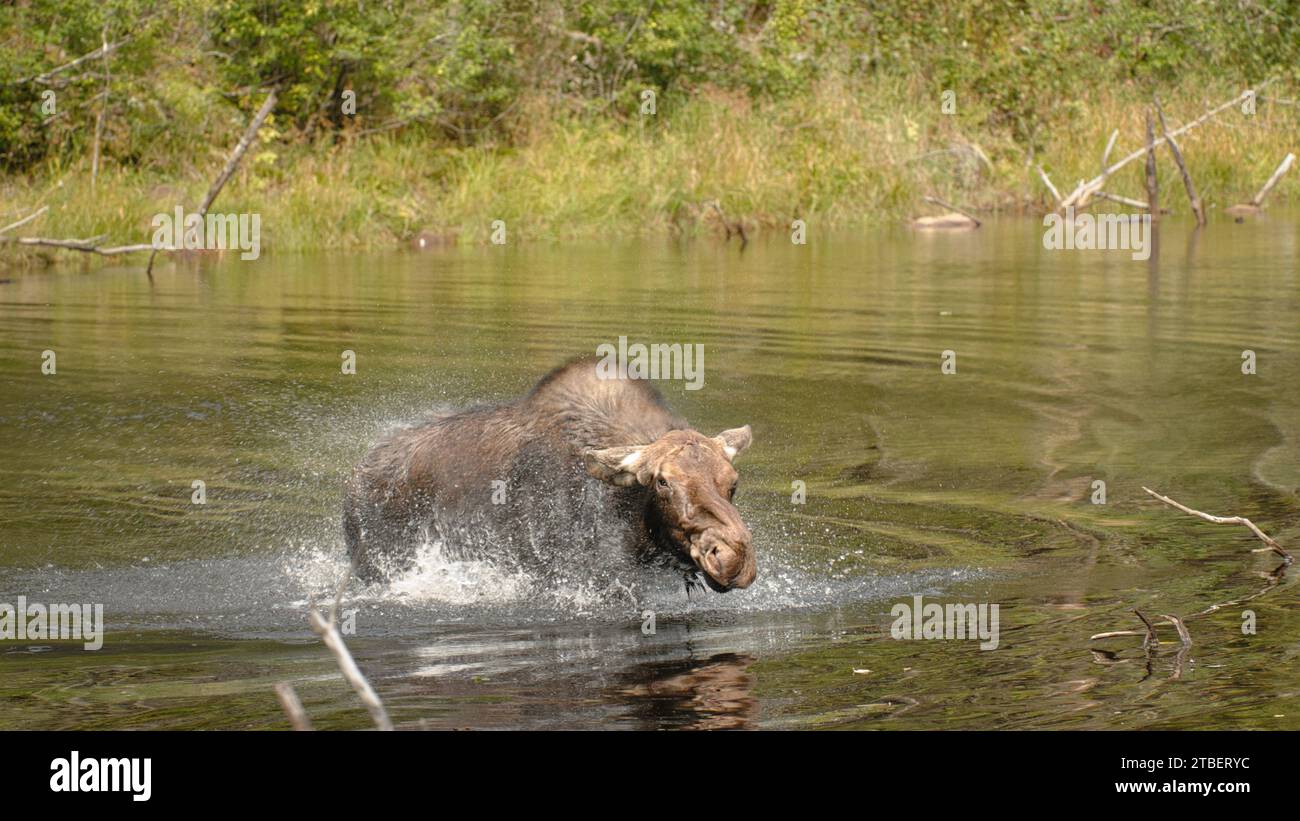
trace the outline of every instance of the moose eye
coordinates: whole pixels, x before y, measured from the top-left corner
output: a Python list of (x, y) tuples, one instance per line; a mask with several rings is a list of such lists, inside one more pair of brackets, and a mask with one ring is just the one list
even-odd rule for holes
[(668, 489), (669, 485), (668, 481), (662, 477), (657, 478), (657, 484), (659, 488), (664, 489)]
[(734, 484), (730, 487), (729, 494), (729, 499), (733, 499), (736, 493), (739, 484)]

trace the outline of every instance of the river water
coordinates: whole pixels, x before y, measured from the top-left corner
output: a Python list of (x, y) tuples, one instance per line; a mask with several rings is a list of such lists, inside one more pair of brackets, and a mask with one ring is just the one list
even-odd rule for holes
[[(368, 716), (306, 624), (307, 598), (327, 599), (344, 564), (339, 502), (346, 473), (380, 435), (440, 408), (516, 397), (553, 366), (615, 340), (705, 345), (705, 387), (660, 382), (668, 401), (705, 433), (750, 423), (755, 442), (740, 460), (739, 506), (756, 537), (760, 577), (744, 592), (686, 594), (679, 577), (648, 572), (612, 587), (563, 562), (540, 578), (422, 548), (419, 566), (387, 587), (349, 587), (350, 648), (402, 728), (1300, 728), (1300, 615), (1294, 578), (1244, 527), (1204, 523), (1145, 496), (1143, 484), (1209, 513), (1247, 515), (1284, 544), (1300, 545), (1300, 283), (1296, 282), (1300, 214), (1279, 211), (1243, 225), (1217, 220), (1201, 232), (1167, 219), (1150, 261), (1121, 252), (1044, 250), (1038, 221), (1004, 220), (958, 235), (890, 229), (814, 236), (802, 247), (777, 234), (739, 247), (716, 240), (545, 244), (402, 253), (175, 260), (146, 280), (138, 260), (106, 267), (0, 272), (0, 602), (102, 603), (107, 634), (99, 651), (73, 641), (0, 640), (0, 728), (285, 728), (272, 686), (291, 681), (318, 728), (367, 728)], [(894, 605), (922, 602), (998, 605), (999, 646), (985, 651), (978, 640), (892, 639)], [(1089, 641), (1096, 632), (1141, 629), (1134, 607), (1154, 618), (1162, 644), (1146, 654), (1140, 636)], [(1161, 613), (1184, 616), (1193, 644), (1186, 651)], [(341, 373), (343, 351), (356, 352), (356, 374)], [(43, 351), (56, 353), (56, 374), (42, 373)], [(1243, 351), (1254, 351), (1256, 374), (1242, 374)], [(941, 371), (942, 352), (955, 354), (956, 373)], [(206, 504), (193, 504), (194, 480), (204, 482)]]

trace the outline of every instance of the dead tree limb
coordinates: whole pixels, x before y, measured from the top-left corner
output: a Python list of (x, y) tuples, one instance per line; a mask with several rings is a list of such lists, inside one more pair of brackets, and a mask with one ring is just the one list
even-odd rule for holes
[(1102, 640), (1108, 638), (1138, 636), (1144, 636), (1143, 648), (1148, 649), (1157, 646), (1159, 642), (1153, 625), (1147, 617), (1138, 609), (1132, 610), (1145, 625), (1145, 630), (1123, 630), (1098, 633), (1090, 636), (1090, 641)]
[(1188, 170), (1181, 151), (1173, 135), (1168, 130), (1163, 110), (1157, 96), (1153, 98), (1162, 131), (1171, 153), (1180, 171), (1185, 188), (1189, 198), (1190, 206), (1196, 218), (1198, 226), (1207, 224), (1203, 204), (1196, 192), (1191, 176)]
[(1266, 534), (1247, 518), (1238, 516), (1221, 517), (1205, 513), (1188, 507), (1168, 497), (1162, 495), (1148, 488), (1142, 487), (1145, 492), (1164, 503), (1191, 515), (1198, 517), (1210, 522), (1225, 524), (1240, 524), (1249, 528), (1254, 535), (1268, 546), (1252, 552), (1262, 552), (1271, 551), (1277, 553), (1288, 564), (1293, 563), (1293, 556), (1277, 542)]
[(233, 152), (221, 174), (210, 188), (199, 209), (198, 213), (203, 217), (228, 180), (232, 176), (243, 156), (254, 141), (260, 128), (272, 111), (277, 100), (277, 89), (272, 88), (264, 102)]
[[(1173, 624), (1176, 628), (1179, 635), (1182, 646), (1186, 647), (1192, 645), (1192, 640), (1188, 631), (1182, 619), (1174, 615), (1165, 614), (1161, 614), (1161, 617)], [(1154, 630), (1152, 627), (1152, 634), (1154, 637)]]
[[(1268, 546), (1252, 552), (1274, 552), (1282, 557), (1284, 563), (1267, 576), (1268, 582), (1263, 589), (1245, 597), (1213, 605), (1185, 618), (1192, 619), (1209, 615), (1229, 606), (1238, 605), (1262, 596), (1277, 586), (1285, 568), (1293, 562), (1292, 555), (1245, 517), (1219, 517), (1189, 508), (1144, 486), (1145, 492), (1168, 505), (1187, 513), (1214, 523), (1243, 524)], [(1123, 630), (1093, 634), (1089, 640), (1094, 641), (1117, 637), (1144, 636), (1144, 649), (1149, 650), (1158, 643), (1154, 627), (1148, 618), (1139, 609), (1134, 611), (1143, 622), (1147, 631)], [(1184, 619), (1172, 614), (1161, 614), (1160, 617), (1174, 625), (1179, 635), (1181, 645), (1176, 662), (1175, 678), (1180, 678), (1187, 651), (1193, 643)]]
[(1295, 154), (1289, 153), (1284, 159), (1257, 194), (1247, 203), (1235, 204), (1224, 209), (1224, 213), (1237, 218), (1239, 222), (1246, 216), (1256, 215), (1261, 211), (1264, 200), (1284, 174), (1289, 170), (1295, 159)]
[(1103, 153), (1100, 166), (1102, 173), (1106, 173), (1108, 160), (1113, 149), (1119, 133), (1119, 129), (1114, 129), (1109, 139)]
[(1146, 628), (1146, 632), (1143, 644), (1144, 650), (1153, 648), (1159, 644), (1154, 627), (1150, 621), (1140, 610), (1135, 608), (1134, 612), (1144, 624)]
[(84, 239), (60, 239), (36, 237), (0, 238), (0, 243), (14, 243), (20, 245), (50, 247), (108, 256), (148, 251), (153, 249), (152, 244), (141, 244), (105, 247), (98, 244), (103, 236)]
[(6, 237), (5, 234), (40, 217), (50, 209), (47, 205), (30, 215), (12, 224), (0, 229), (0, 244), (11, 243), (19, 245), (42, 247), (50, 247), (108, 256), (153, 250), (151, 244), (143, 244), (104, 247), (98, 243), (105, 237), (99, 236), (82, 239), (64, 239), (37, 237)]
[(110, 54), (132, 39), (132, 35), (128, 35), (113, 44), (104, 43), (98, 48), (71, 61), (42, 74), (13, 81), (11, 85), (20, 85), (28, 83), (46, 84), (57, 75), (65, 71), (76, 67), (84, 63)]
[(359, 668), (347, 647), (337, 626), (337, 616), (342, 597), (351, 576), (350, 566), (340, 581), (334, 601), (327, 616), (322, 616), (311, 597), (308, 602), (308, 619), (312, 630), (321, 637), (324, 644), (333, 654), (344, 677), (364, 703), (378, 729), (385, 731), (393, 730), (393, 725), (381, 701)]
[(111, 75), (107, 34), (109, 25), (105, 21), (101, 33), (104, 86), (103, 99), (97, 114), (93, 141), (91, 177), (91, 187), (93, 192), (96, 185), (100, 162), (100, 149), (103, 127), (109, 102), (111, 83)]
[[(1060, 203), (1060, 209), (1086, 204), (1088, 198), (1103, 186), (1106, 178), (1124, 166), (1142, 156), (1149, 150), (1157, 147), (1167, 141), (1165, 136), (1150, 142), (1145, 146), (1123, 157), (1105, 169), (1102, 174), (1089, 181), (1083, 181)], [(1170, 132), (1168, 136), (1177, 137), (1197, 127), (1222, 112), (1246, 99), (1274, 82), (1277, 78), (1272, 78), (1251, 89), (1246, 90), (1234, 98), (1206, 112), (1199, 117)]]
[(1145, 202), (1117, 195), (1110, 194), (1104, 191), (1098, 191), (1094, 194), (1098, 199), (1102, 199), (1115, 202), (1139, 209), (1144, 210), (1150, 210), (1150, 205)]
[[(200, 218), (205, 217), (209, 208), (238, 166), (244, 155), (255, 140), (259, 130), (273, 109), (277, 99), (277, 88), (272, 88), (263, 104), (247, 128), (228, 159), (221, 173), (211, 186), (197, 212)], [(151, 279), (153, 263), (159, 249), (155, 249), (148, 260), (147, 273)]]
[(275, 685), (275, 691), (282, 708), (289, 719), (294, 731), (309, 731), (313, 729), (310, 721), (302, 704), (292, 686), (287, 682), (280, 682)]
[[(1159, 204), (1157, 170), (1155, 148), (1149, 147), (1146, 149), (1145, 172), (1145, 182), (1147, 194), (1147, 207), (1151, 215), (1152, 222), (1158, 221), (1159, 215)], [(1145, 116), (1146, 134), (1146, 143), (1150, 146), (1154, 143), (1154, 130), (1153, 119), (1149, 109)]]
[(1040, 164), (1035, 167), (1041, 179), (1052, 195), (1055, 202), (1059, 204), (1061, 200), (1061, 196), (1058, 190), (1054, 185)]
[(1081, 192), (1078, 188), (1071, 196), (1078, 194), (1078, 198), (1070, 204), (1077, 208), (1081, 208), (1087, 205), (1089, 199), (1093, 194), (1098, 192), (1108, 179), (1113, 170), (1107, 164), (1119, 133), (1115, 128), (1109, 138), (1101, 159), (1101, 167), (1099, 176), (1086, 186), (1081, 182), (1080, 187), (1085, 189)]
[(43, 206), (35, 212), (11, 224), (0, 229), (0, 236), (10, 231), (35, 220), (44, 214), (49, 211), (49, 206)]
[(1294, 163), (1296, 158), (1294, 153), (1288, 153), (1282, 162), (1273, 173), (1268, 180), (1250, 202), (1251, 205), (1257, 208), (1262, 207), (1264, 200), (1284, 174), (1287, 173)]

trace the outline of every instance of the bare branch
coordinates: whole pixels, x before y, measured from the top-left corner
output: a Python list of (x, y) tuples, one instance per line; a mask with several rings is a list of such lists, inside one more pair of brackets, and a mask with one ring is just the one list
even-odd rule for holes
[(1036, 169), (1041, 179), (1052, 195), (1055, 202), (1059, 204), (1061, 200), (1061, 196), (1058, 190), (1054, 185), (1044, 170), (1041, 165), (1036, 165)]
[(1095, 634), (1090, 637), (1090, 641), (1116, 637), (1142, 636), (1147, 634), (1143, 631), (1129, 630), (1123, 630), (1119, 631), (1112, 631)]
[(324, 644), (333, 654), (344, 677), (357, 693), (367, 708), (378, 729), (388, 731), (393, 729), (393, 725), (381, 701), (357, 665), (346, 645), (337, 627), (336, 620), (343, 594), (350, 578), (350, 566), (341, 580), (328, 617), (322, 616), (311, 599), (308, 603), (308, 619), (312, 630), (321, 637)]
[(1135, 208), (1143, 210), (1151, 210), (1148, 203), (1117, 195), (1113, 195), (1103, 191), (1098, 191), (1094, 194), (1097, 198), (1116, 202)]
[(35, 237), (24, 237), (10, 238), (0, 237), (0, 243), (15, 243), (20, 245), (52, 247), (107, 256), (155, 250), (152, 244), (141, 244), (121, 246), (103, 247), (97, 244), (99, 237), (85, 239), (59, 239)]
[(1284, 159), (1257, 194), (1252, 199), (1250, 204), (1257, 208), (1262, 206), (1264, 200), (1279, 180), (1291, 167), (1295, 161), (1295, 153), (1288, 153)]
[[(1176, 616), (1167, 614), (1161, 614), (1161, 617), (1174, 624), (1178, 632), (1183, 647), (1187, 647), (1192, 644), (1192, 640), (1183, 620)], [(1152, 628), (1152, 634), (1154, 637), (1154, 631)]]
[(1086, 204), (1088, 198), (1103, 186), (1106, 179), (1127, 164), (1143, 156), (1148, 150), (1153, 149), (1164, 143), (1168, 136), (1177, 137), (1204, 123), (1213, 117), (1253, 95), (1257, 95), (1258, 91), (1272, 84), (1277, 78), (1270, 78), (1256, 87), (1246, 90), (1234, 98), (1206, 112), (1199, 117), (1168, 133), (1166, 137), (1159, 138), (1123, 157), (1102, 171), (1100, 175), (1087, 182), (1081, 182), (1072, 193), (1061, 202), (1060, 209), (1070, 206)]
[(1181, 150), (1173, 134), (1169, 133), (1162, 107), (1158, 98), (1153, 98), (1161, 128), (1165, 135), (1165, 139), (1179, 169), (1189, 200), (1191, 208), (1196, 218), (1198, 226), (1206, 224), (1206, 220), (1203, 203), (1197, 194), (1189, 171), (1184, 160)]
[(275, 685), (275, 691), (282, 707), (289, 719), (292, 727), (296, 731), (309, 731), (313, 729), (310, 721), (293, 687), (288, 682), (280, 682)]
[[(1147, 194), (1147, 208), (1150, 212), (1153, 224), (1158, 221), (1160, 215), (1157, 171), (1155, 149), (1150, 147), (1146, 150), (1145, 171), (1145, 182)], [(1149, 108), (1145, 116), (1146, 140), (1149, 147), (1154, 141), (1154, 131), (1153, 120)]]
[[(243, 156), (254, 141), (260, 128), (273, 109), (277, 99), (277, 88), (272, 88), (263, 104), (247, 128), (228, 159), (224, 168), (209, 190), (197, 212), (200, 217), (205, 216), (209, 208), (238, 166)], [(159, 249), (155, 249), (148, 260), (147, 273), (152, 280), (153, 263)]]
[(49, 205), (42, 207), (30, 215), (0, 229), (0, 236), (10, 231), (28, 223), (38, 218), (44, 214), (49, 210)]
[(1249, 528), (1254, 535), (1267, 545), (1269, 549), (1281, 556), (1289, 564), (1293, 562), (1293, 555), (1261, 530), (1247, 518), (1238, 516), (1220, 517), (1192, 509), (1168, 497), (1162, 495), (1144, 486), (1143, 490), (1155, 498), (1177, 509), (1210, 522), (1225, 524), (1240, 524)]
[(1144, 624), (1146, 628), (1146, 633), (1144, 638), (1143, 647), (1148, 650), (1158, 645), (1159, 643), (1154, 627), (1148, 618), (1139, 610), (1135, 608), (1134, 612)]
[(107, 34), (109, 24), (105, 21), (101, 33), (104, 86), (103, 99), (96, 117), (92, 154), (91, 181), (92, 192), (96, 186), (100, 162), (100, 146), (104, 122), (108, 107), (111, 88), (111, 75)]
[(1138, 609), (1132, 610), (1145, 625), (1145, 631), (1125, 630), (1105, 632), (1092, 635), (1089, 640), (1093, 641), (1118, 637), (1144, 636), (1143, 649), (1148, 650), (1159, 644), (1153, 625), (1147, 617)]
[(21, 79), (11, 82), (14, 86), (28, 83), (47, 84), (55, 76), (65, 71), (76, 67), (88, 61), (107, 56), (131, 40), (133, 36), (127, 35), (120, 40), (111, 44), (105, 43), (99, 48), (40, 75)]
[(1109, 157), (1113, 149), (1119, 133), (1119, 129), (1115, 129), (1110, 136), (1103, 153), (1100, 166), (1103, 174), (1105, 174)]

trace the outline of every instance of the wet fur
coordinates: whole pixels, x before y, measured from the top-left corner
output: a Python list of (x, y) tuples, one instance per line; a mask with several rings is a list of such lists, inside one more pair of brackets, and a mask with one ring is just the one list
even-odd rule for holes
[[(596, 377), (594, 358), (563, 365), (543, 378), (527, 395), (516, 402), (446, 414), (393, 435), (377, 444), (355, 469), (347, 489), (343, 519), (348, 551), (358, 575), (373, 582), (410, 567), (416, 546), (425, 538), (440, 539), (460, 558), (503, 558), (513, 563), (543, 565), (559, 552), (578, 558), (593, 551), (617, 551), (626, 557), (689, 569), (691, 565), (672, 546), (651, 502), (652, 491), (644, 486), (617, 487), (589, 476), (582, 459), (587, 450), (653, 442), (669, 431), (689, 429), (688, 423), (670, 410), (657, 390), (645, 380), (603, 380)], [(492, 505), (493, 480), (506, 481), (507, 503)]]

